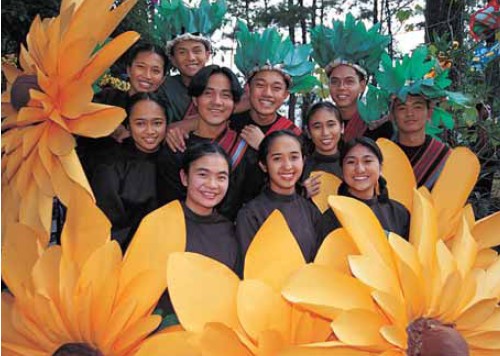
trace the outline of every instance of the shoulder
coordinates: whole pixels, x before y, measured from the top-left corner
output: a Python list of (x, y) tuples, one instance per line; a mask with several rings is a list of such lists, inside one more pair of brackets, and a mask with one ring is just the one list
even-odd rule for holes
[(387, 203), (392, 206), (394, 210), (402, 214), (407, 215), (409, 216), (409, 212), (407, 208), (404, 205), (397, 201), (389, 198)]

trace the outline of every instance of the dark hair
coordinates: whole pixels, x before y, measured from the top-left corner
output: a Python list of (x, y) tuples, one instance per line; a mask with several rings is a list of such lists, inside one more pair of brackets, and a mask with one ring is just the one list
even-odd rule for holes
[[(374, 140), (367, 137), (359, 137), (351, 140), (343, 144), (343, 145), (340, 149), (340, 162), (343, 167), (343, 163), (348, 153), (356, 146), (361, 145), (369, 149), (377, 158), (381, 166), (383, 162), (383, 156), (382, 152), (379, 147)], [(379, 190), (379, 199), (385, 202), (389, 199), (387, 187), (387, 181), (380, 175), (378, 180)], [(348, 187), (344, 180), (339, 189), (339, 193), (344, 195), (347, 191)]]
[(247, 80), (247, 83), (250, 84), (254, 77), (259, 73), (265, 71), (274, 71), (278, 73), (283, 77), (286, 87), (287, 90), (290, 89), (291, 83), (291, 79), (287, 78), (285, 74), (282, 72), (278, 70), (274, 69), (263, 69), (255, 71)]
[(228, 165), (228, 170), (230, 174), (232, 165), (228, 154), (224, 151), (222, 147), (215, 143), (211, 142), (202, 142), (188, 147), (183, 156), (182, 160), (181, 169), (187, 174), (189, 173), (189, 169), (192, 163), (201, 158), (208, 155), (213, 155), (213, 154), (222, 156), (226, 161)]
[(230, 87), (233, 98), (234, 103), (238, 103), (240, 100), (243, 92), (240, 84), (236, 76), (229, 68), (216, 65), (208, 65), (201, 69), (192, 79), (189, 86), (188, 91), (188, 95), (194, 97), (198, 97), (202, 95), (208, 84), (208, 82), (211, 76), (217, 74), (222, 74), (226, 76), (230, 82)]
[(277, 130), (279, 131), (274, 131), (265, 137), (261, 143), (259, 147), (258, 154), (258, 161), (265, 165), (266, 165), (266, 159), (269, 152), (269, 149), (271, 145), (277, 138), (286, 136), (294, 138), (299, 144), (302, 155), (303, 153), (303, 143), (301, 138), (289, 130)]
[(309, 122), (310, 120), (316, 112), (323, 109), (333, 114), (340, 125), (343, 125), (343, 120), (342, 122), (341, 114), (337, 106), (334, 104), (328, 101), (321, 101), (312, 105), (309, 109), (305, 117), (305, 119), (304, 123), (307, 128), (309, 126)]
[(139, 42), (131, 48), (128, 53), (127, 60), (127, 67), (131, 66), (136, 58), (140, 53), (147, 52), (151, 52), (156, 54), (160, 56), (163, 60), (164, 65), (163, 68), (163, 75), (165, 76), (168, 72), (170, 68), (170, 63), (166, 54), (162, 47), (151, 43), (143, 42)]
[(146, 100), (147, 101), (152, 101), (159, 105), (161, 107), (165, 114), (166, 117), (167, 115), (166, 109), (159, 98), (159, 95), (155, 93), (151, 92), (139, 92), (129, 97), (126, 108), (127, 116), (129, 116), (133, 108), (138, 102)]
[[(430, 109), (431, 105), (431, 100), (425, 97), (424, 95), (420, 94), (408, 94), (407, 99), (409, 96), (414, 97), (421, 97), (425, 100), (427, 109)], [(401, 103), (401, 104), (405, 104), (407, 100), (403, 101), (397, 97), (392, 101), (392, 104), (390, 110), (392, 111), (396, 108), (396, 104)]]

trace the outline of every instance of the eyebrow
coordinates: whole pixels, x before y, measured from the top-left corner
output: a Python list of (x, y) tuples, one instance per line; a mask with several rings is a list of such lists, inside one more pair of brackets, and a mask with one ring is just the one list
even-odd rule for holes
[[(208, 172), (208, 173), (212, 172), (212, 171), (208, 169), (203, 167), (200, 167), (195, 170), (197, 172)], [(219, 171), (214, 173), (219, 174), (229, 175), (227, 171)]]

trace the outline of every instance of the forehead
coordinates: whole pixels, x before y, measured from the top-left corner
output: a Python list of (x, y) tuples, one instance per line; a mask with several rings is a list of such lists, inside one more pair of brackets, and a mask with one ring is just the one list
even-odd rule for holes
[(147, 63), (153, 65), (163, 66), (164, 65), (164, 61), (162, 57), (158, 54), (154, 52), (148, 51), (142, 51), (138, 53), (137, 53), (133, 60), (133, 62), (140, 62)]
[(336, 116), (336, 114), (330, 110), (326, 108), (318, 108), (312, 115), (309, 120), (310, 124), (318, 122), (325, 122), (333, 120), (339, 122), (340, 124), (340, 118)]
[(159, 104), (152, 100), (141, 100), (134, 104), (132, 108), (129, 116), (129, 120), (140, 119), (145, 119), (166, 118), (165, 113), (163, 109)]
[(174, 52), (180, 50), (199, 50), (206, 51), (206, 47), (205, 46), (202, 42), (193, 40), (185, 40), (176, 44), (174, 48)]
[(360, 157), (371, 156), (376, 157), (375, 153), (369, 148), (363, 145), (359, 144), (358, 144), (352, 148), (347, 152), (346, 157)]
[(301, 148), (300, 144), (296, 138), (287, 135), (285, 136), (280, 136), (275, 138), (270, 145), (269, 150), (269, 154), (288, 153), (297, 152), (301, 152)]
[(213, 172), (228, 172), (229, 169), (228, 164), (225, 158), (219, 154), (215, 153), (210, 153), (212, 154), (207, 154), (197, 159), (190, 164), (190, 170), (205, 170)]
[(267, 70), (263, 70), (256, 73), (253, 78), (251, 82), (264, 82), (270, 84), (279, 84), (286, 85), (286, 82), (284, 77), (280, 72), (276, 71)]
[(221, 73), (215, 73), (209, 77), (207, 84), (207, 88), (225, 90), (231, 90), (231, 84), (229, 78), (225, 75)]
[(342, 64), (334, 68), (331, 73), (330, 78), (337, 78), (354, 77), (358, 77), (356, 70), (352, 67), (348, 65)]

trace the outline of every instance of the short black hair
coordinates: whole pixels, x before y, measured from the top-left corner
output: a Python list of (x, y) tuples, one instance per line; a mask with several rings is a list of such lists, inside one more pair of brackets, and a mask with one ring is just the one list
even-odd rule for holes
[(208, 65), (201, 69), (192, 79), (188, 88), (188, 95), (194, 97), (198, 97), (202, 95), (206, 88), (209, 80), (212, 75), (218, 74), (222, 74), (226, 76), (230, 82), (230, 87), (234, 102), (237, 103), (240, 101), (243, 91), (241, 86), (236, 76), (230, 69), (226, 67), (222, 67), (218, 65)]
[(163, 48), (155, 44), (147, 42), (139, 42), (133, 46), (129, 51), (127, 57), (127, 67), (131, 66), (136, 58), (140, 53), (146, 52), (150, 52), (154, 53), (158, 55), (162, 58), (164, 64), (163, 69), (163, 75), (165, 76), (170, 69), (170, 63), (166, 54)]
[(321, 102), (317, 102), (310, 107), (305, 117), (304, 123), (307, 128), (310, 120), (315, 113), (322, 109), (327, 111), (333, 114), (341, 126), (343, 123), (341, 116), (341, 114), (337, 106), (334, 104), (328, 101), (319, 101)]
[(126, 108), (127, 118), (126, 122), (128, 125), (128, 119), (133, 108), (138, 102), (146, 100), (147, 101), (152, 101), (159, 105), (162, 109), (165, 115), (165, 116), (167, 120), (167, 113), (166, 109), (159, 98), (158, 94), (151, 92), (139, 92), (129, 97)]
[(212, 142), (202, 142), (188, 147), (183, 156), (182, 159), (181, 169), (187, 174), (189, 173), (189, 169), (192, 163), (201, 158), (208, 155), (218, 155), (223, 157), (226, 161), (228, 165), (228, 171), (230, 174), (232, 166), (231, 161), (228, 155), (221, 146), (216, 143)]
[(296, 134), (289, 130), (277, 130), (279, 131), (274, 131), (267, 135), (262, 141), (259, 147), (258, 154), (258, 161), (265, 165), (266, 165), (266, 159), (269, 152), (269, 149), (271, 145), (277, 138), (286, 136), (294, 138), (299, 144), (302, 154), (304, 153), (303, 144), (301, 137), (296, 135)]

